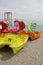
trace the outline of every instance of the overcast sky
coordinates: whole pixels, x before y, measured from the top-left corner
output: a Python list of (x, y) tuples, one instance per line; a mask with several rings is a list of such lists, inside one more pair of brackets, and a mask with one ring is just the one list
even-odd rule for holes
[(26, 24), (27, 24), (31, 22), (37, 22), (37, 24), (43, 24), (43, 0), (0, 0), (0, 19), (1, 19), (5, 18), (2, 16), (4, 16), (4, 12), (8, 11), (12, 12), (12, 18), (13, 20), (18, 19), (24, 20)]

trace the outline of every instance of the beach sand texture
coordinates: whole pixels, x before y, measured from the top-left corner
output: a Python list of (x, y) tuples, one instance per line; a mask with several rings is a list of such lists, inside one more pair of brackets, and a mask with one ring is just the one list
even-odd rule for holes
[(42, 31), (40, 38), (36, 40), (32, 41), (28, 41), (24, 48), (19, 51), (15, 56), (12, 51), (12, 50), (8, 48), (4, 48), (0, 49), (0, 65), (43, 65), (43, 33)]

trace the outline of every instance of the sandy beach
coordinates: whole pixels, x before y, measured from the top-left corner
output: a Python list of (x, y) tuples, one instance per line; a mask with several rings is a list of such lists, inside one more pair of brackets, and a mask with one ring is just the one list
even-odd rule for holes
[(40, 38), (36, 40), (32, 41), (28, 41), (24, 48), (19, 51), (15, 56), (12, 51), (12, 50), (8, 48), (4, 48), (0, 49), (0, 65), (43, 65), (43, 33), (42, 31)]

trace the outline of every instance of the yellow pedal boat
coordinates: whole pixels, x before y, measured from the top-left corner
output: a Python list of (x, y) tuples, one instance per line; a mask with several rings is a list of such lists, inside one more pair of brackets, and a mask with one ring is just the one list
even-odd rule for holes
[(5, 34), (1, 33), (3, 34), (0, 34), (0, 48), (5, 47), (3, 46), (8, 45), (11, 49), (12, 47), (13, 52), (16, 53), (22, 48), (24, 47), (27, 41), (29, 36), (25, 34), (20, 35), (18, 34), (13, 34), (9, 33)]

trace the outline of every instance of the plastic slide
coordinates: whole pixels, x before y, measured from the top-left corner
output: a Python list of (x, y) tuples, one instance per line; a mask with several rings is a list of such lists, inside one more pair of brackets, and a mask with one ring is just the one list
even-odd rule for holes
[(34, 23), (30, 23), (27, 28), (28, 28), (28, 29), (31, 33), (35, 34), (35, 33), (32, 29), (34, 25)]

